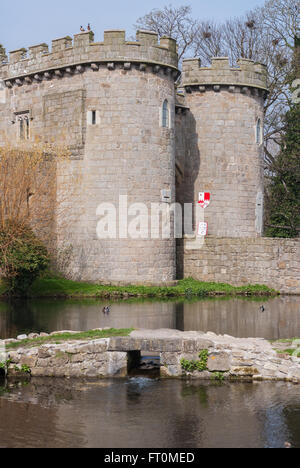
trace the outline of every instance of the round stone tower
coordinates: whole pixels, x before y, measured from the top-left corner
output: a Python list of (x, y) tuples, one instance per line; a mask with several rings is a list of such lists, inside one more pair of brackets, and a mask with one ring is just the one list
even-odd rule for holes
[[(174, 230), (173, 224), (168, 238), (162, 239), (162, 232), (153, 234), (152, 204), (162, 204), (164, 192), (171, 197), (164, 207), (175, 200), (175, 137), (174, 133), (175, 105), (175, 91), (174, 82), (178, 76), (176, 44), (172, 39), (162, 38), (159, 43), (157, 34), (147, 31), (138, 31), (137, 42), (125, 42), (125, 31), (105, 31), (103, 44), (90, 47), (99, 49), (94, 68), (86, 73), (87, 86), (86, 90), (87, 132), (86, 137), (84, 189), (86, 193), (86, 238), (81, 244), (81, 249), (87, 249), (88, 261), (85, 269), (79, 261), (77, 270), (80, 278), (115, 282), (142, 283), (154, 283), (169, 282), (176, 279), (176, 268)], [(117, 217), (116, 233), (112, 230), (112, 238), (106, 238), (101, 231), (106, 228), (101, 219), (107, 213), (105, 203), (115, 206)], [(163, 120), (164, 105), (167, 110)], [(99, 57), (106, 57), (103, 63)], [(88, 251), (92, 246), (92, 256)]]
[(182, 84), (185, 90), (188, 122), (187, 127), (190, 131), (190, 144), (188, 157), (186, 161), (184, 187), (179, 191), (186, 190), (186, 202), (199, 203), (199, 193), (209, 192), (211, 197), (210, 205), (205, 209), (205, 220), (208, 224), (208, 235), (219, 237), (254, 237), (262, 235), (263, 227), (263, 143), (264, 101), (267, 91), (267, 75), (265, 66), (246, 59), (240, 59), (238, 68), (230, 68), (228, 58), (213, 58), (211, 68), (202, 67), (199, 59), (184, 60), (183, 65), (183, 73)]
[(74, 40), (69, 36), (53, 41), (51, 53), (45, 43), (10, 53), (10, 62), (0, 69), (0, 77), (6, 85), (5, 102), (0, 110), (5, 118), (1, 119), (0, 128), (11, 138), (17, 137), (17, 126), (24, 115), (30, 128), (25, 136), (33, 140), (37, 138), (66, 145), (71, 149), (72, 162), (59, 169), (58, 194), (63, 194), (68, 179), (75, 174), (77, 182), (64, 204), (73, 214), (72, 220), (58, 224), (58, 246), (60, 251), (68, 252), (67, 267), (70, 277), (77, 280), (111, 283), (156, 283), (169, 282), (176, 279), (174, 226), (171, 222), (170, 235), (164, 237), (153, 225), (152, 204), (170, 205), (175, 199), (175, 144), (174, 131), (175, 109), (175, 82), (178, 76), (178, 59), (175, 40), (165, 37), (159, 40), (156, 32), (138, 31), (136, 41), (126, 41), (124, 30), (105, 31), (103, 42), (94, 43), (92, 31), (75, 35)]

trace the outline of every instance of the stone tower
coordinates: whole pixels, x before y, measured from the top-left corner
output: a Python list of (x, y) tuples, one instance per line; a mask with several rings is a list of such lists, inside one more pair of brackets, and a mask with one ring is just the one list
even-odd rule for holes
[(211, 204), (205, 211), (205, 220), (208, 224), (208, 234), (217, 237), (254, 237), (261, 236), (263, 228), (263, 144), (264, 99), (267, 91), (267, 75), (265, 66), (246, 59), (240, 59), (238, 68), (230, 68), (228, 58), (213, 58), (211, 68), (202, 67), (199, 59), (184, 60), (183, 67), (182, 85), (185, 91), (185, 105), (187, 109), (184, 127), (189, 131), (189, 139), (187, 143), (183, 182), (178, 189), (180, 202), (197, 203), (200, 192), (211, 192)]
[[(163, 194), (167, 194), (169, 203), (175, 201), (175, 88), (174, 83), (178, 76), (178, 62), (175, 40), (164, 37), (158, 43), (158, 34), (147, 31), (139, 31), (135, 42), (126, 42), (124, 30), (104, 32), (104, 42), (98, 43), (93, 42), (93, 33), (87, 32), (53, 41), (50, 54), (46, 44), (30, 47), (29, 52), (24, 49), (11, 52), (9, 64), (0, 65), (0, 83), (2, 87), (0, 105), (0, 137), (14, 139), (20, 136), (19, 122), (26, 118), (26, 136), (34, 141), (36, 137), (49, 141), (55, 141), (68, 145), (72, 152), (72, 162), (67, 171), (80, 174), (76, 199), (67, 201), (76, 216), (76, 220), (69, 223), (57, 241), (60, 248), (71, 247), (72, 253), (69, 267), (70, 275), (73, 279), (99, 282), (160, 283), (174, 280), (176, 276), (175, 241), (172, 232), (170, 238), (150, 238), (151, 203), (161, 203)], [(139, 203), (146, 205), (149, 211), (143, 218), (149, 229), (149, 237), (144, 230), (142, 239), (127, 238), (126, 228), (119, 229), (120, 216), (126, 219), (125, 195), (129, 206)], [(100, 216), (105, 214), (104, 207), (115, 208), (117, 217), (116, 238), (99, 238), (97, 231)], [(69, 173), (62, 173), (58, 180), (58, 192), (63, 191), (64, 181)], [(128, 222), (138, 214), (138, 204), (128, 217)], [(122, 207), (118, 205), (122, 195)]]

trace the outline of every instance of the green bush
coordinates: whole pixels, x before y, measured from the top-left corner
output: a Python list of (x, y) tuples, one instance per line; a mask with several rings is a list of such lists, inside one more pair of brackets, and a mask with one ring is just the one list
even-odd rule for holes
[(197, 361), (190, 361), (185, 359), (181, 359), (181, 368), (187, 372), (196, 372), (194, 371), (202, 372), (207, 370), (208, 356), (208, 350), (204, 350), (199, 353), (199, 360)]
[(223, 382), (225, 380), (224, 373), (222, 372), (214, 372), (212, 375), (212, 380), (217, 380), (215, 381)]
[(32, 284), (42, 271), (46, 270), (49, 265), (49, 256), (47, 250), (30, 229), (22, 230), (17, 233), (10, 228), (0, 230), (0, 268), (8, 287), (8, 293), (21, 296), (26, 296), (29, 289)]

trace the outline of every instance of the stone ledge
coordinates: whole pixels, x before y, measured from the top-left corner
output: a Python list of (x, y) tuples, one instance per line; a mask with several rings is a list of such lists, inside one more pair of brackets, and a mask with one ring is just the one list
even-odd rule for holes
[[(95, 378), (126, 377), (127, 371), (128, 353), (135, 351), (156, 353), (160, 355), (161, 365), (161, 377), (168, 378), (196, 378), (200, 379), (215, 378), (219, 379), (256, 381), (258, 380), (300, 382), (300, 358), (278, 355), (269, 342), (260, 338), (252, 338), (244, 339), (227, 336), (219, 336), (211, 332), (206, 333), (196, 332), (183, 332), (176, 330), (163, 329), (161, 330), (137, 330), (131, 333), (129, 337), (116, 337), (86, 341), (67, 341), (61, 344), (45, 344), (35, 348), (21, 348), (8, 353), (9, 364), (8, 375), (25, 366), (29, 367), (32, 376), (75, 377), (91, 377)], [(196, 362), (200, 359), (199, 355), (203, 350), (207, 351), (207, 362), (206, 369), (202, 372), (188, 372), (183, 369), (182, 363), (183, 359)]]
[(64, 75), (69, 76), (76, 73), (83, 73), (90, 70), (97, 71), (101, 65), (107, 66), (108, 71), (115, 71), (115, 64), (121, 65), (128, 71), (132, 68), (131, 65), (140, 66), (135, 69), (145, 72), (148, 66), (150, 71), (156, 74), (161, 70), (166, 74), (171, 76), (174, 81), (177, 79), (180, 73), (176, 67), (174, 66), (158, 62), (140, 59), (140, 60), (126, 58), (122, 59), (107, 59), (77, 62), (54, 67), (49, 67), (26, 73), (9, 75), (3, 77), (4, 84), (8, 89), (16, 85), (18, 86), (29, 85), (33, 82), (41, 83), (44, 79), (48, 81), (58, 76), (63, 79)]

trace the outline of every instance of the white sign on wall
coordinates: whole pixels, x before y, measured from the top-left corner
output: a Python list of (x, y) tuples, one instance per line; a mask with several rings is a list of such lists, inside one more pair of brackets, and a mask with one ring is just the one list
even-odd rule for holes
[(207, 236), (208, 230), (208, 223), (204, 222), (200, 222), (198, 226), (198, 231), (197, 233), (198, 237), (203, 237)]

